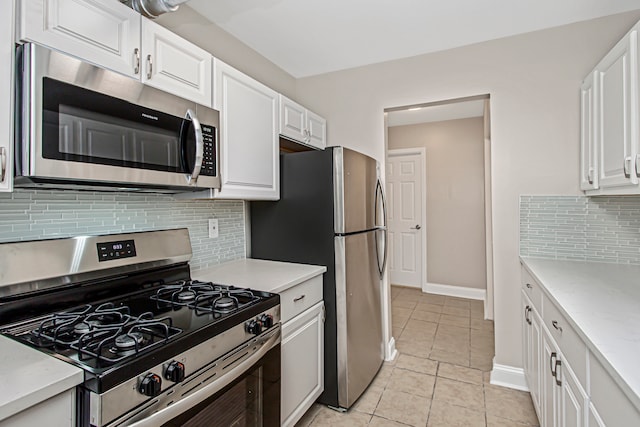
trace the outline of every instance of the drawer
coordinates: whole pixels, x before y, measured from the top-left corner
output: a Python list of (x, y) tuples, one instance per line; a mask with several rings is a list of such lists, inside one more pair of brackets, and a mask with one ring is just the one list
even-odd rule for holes
[(521, 269), (521, 273), (522, 287), (524, 293), (528, 296), (530, 300), (533, 304), (538, 313), (542, 313), (542, 291), (540, 286), (531, 275), (524, 267), (524, 265)]
[(587, 362), (588, 352), (585, 344), (565, 318), (547, 296), (543, 294), (543, 322), (553, 339), (557, 344), (564, 357), (565, 360), (571, 367), (582, 386), (586, 391), (587, 387)]
[(591, 411), (598, 415), (600, 424), (611, 427), (620, 426), (636, 426), (640, 425), (640, 412), (627, 397), (622, 390), (616, 383), (600, 362), (595, 356), (591, 355), (589, 357), (590, 383), (590, 399), (592, 408)]
[(323, 299), (323, 275), (318, 275), (286, 290), (280, 293), (281, 315), (281, 322), (284, 323), (311, 307)]

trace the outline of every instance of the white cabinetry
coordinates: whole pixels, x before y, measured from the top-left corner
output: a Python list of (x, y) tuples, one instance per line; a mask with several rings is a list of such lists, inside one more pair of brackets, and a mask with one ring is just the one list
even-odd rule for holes
[(280, 135), (319, 149), (324, 149), (326, 146), (326, 120), (320, 116), (282, 95), (280, 95)]
[(583, 82), (581, 89), (581, 119), (580, 150), (581, 159), (580, 162), (580, 186), (581, 190), (592, 190), (598, 188), (597, 159), (597, 154), (595, 140), (597, 129), (595, 128), (596, 122), (595, 112), (597, 105), (595, 96), (598, 91), (598, 75), (597, 71), (593, 71)]
[(146, 18), (142, 18), (142, 51), (144, 56), (143, 60), (145, 69), (142, 78), (143, 83), (191, 100), (206, 106), (212, 106), (212, 56), (206, 51), (186, 41), (169, 30)]
[(139, 74), (140, 46), (140, 27), (141, 17), (137, 12), (116, 0), (19, 0), (20, 7), (19, 14), (20, 23), (19, 30), (19, 38), (24, 41), (31, 41), (69, 54), (106, 68), (135, 78)]
[(212, 58), (210, 54), (159, 25), (143, 17), (135, 11), (116, 0), (20, 0), (20, 23), (19, 36), (21, 40), (35, 42), (142, 81), (149, 85), (207, 106), (212, 106)]
[(281, 379), (282, 377), (281, 414), (282, 426), (294, 426), (324, 390), (324, 304), (322, 300), (323, 275), (318, 275), (281, 293), (282, 327), (282, 341), (281, 348), (282, 366)]
[(12, 190), (13, 170), (13, 155), (12, 151), (13, 143), (13, 81), (14, 45), (13, 40), (14, 14), (13, 1), (4, 1), (0, 3), (0, 125), (0, 192)]
[(36, 426), (59, 427), (71, 427), (76, 426), (75, 417), (76, 400), (75, 389), (71, 389), (48, 399), (36, 405), (22, 411), (0, 422), (0, 427), (31, 427)]
[(537, 312), (533, 308), (533, 304), (524, 293), (522, 300), (524, 317), (523, 328), (523, 355), (524, 369), (527, 381), (534, 406), (539, 416), (541, 415), (540, 390), (540, 358), (541, 352), (540, 348), (541, 342), (541, 322)]
[(221, 190), (215, 194), (216, 198), (255, 200), (279, 200), (279, 154), (278, 125), (279, 121), (278, 94), (273, 90), (217, 59), (214, 59), (214, 108), (220, 111), (220, 160)]
[(599, 63), (584, 81), (581, 88), (581, 147), (580, 188), (590, 195), (627, 194), (640, 194), (639, 179), (640, 175), (639, 138), (640, 133), (638, 55), (638, 24), (635, 25)]

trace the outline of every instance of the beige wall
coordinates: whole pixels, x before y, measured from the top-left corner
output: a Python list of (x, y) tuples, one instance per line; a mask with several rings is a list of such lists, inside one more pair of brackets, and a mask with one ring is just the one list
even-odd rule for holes
[(295, 78), (233, 36), (197, 13), (186, 5), (182, 5), (176, 12), (164, 14), (156, 20), (159, 24), (206, 50), (219, 59), (279, 92), (287, 96), (295, 99)]
[(496, 364), (522, 367), (518, 245), (519, 233), (518, 206), (520, 194), (578, 194), (579, 87), (581, 80), (599, 60), (640, 17), (640, 11), (633, 12), (411, 58), (300, 79), (297, 83), (297, 93), (299, 101), (328, 119), (328, 140), (331, 145), (342, 145), (363, 151), (382, 161), (385, 157), (383, 109), (489, 93), (491, 97), (491, 155), (495, 309)]
[(482, 117), (392, 127), (388, 128), (388, 149), (424, 147), (426, 151), (427, 203), (427, 249), (426, 253), (427, 281), (431, 283), (482, 289), (486, 288), (485, 225), (484, 204), (484, 125)]

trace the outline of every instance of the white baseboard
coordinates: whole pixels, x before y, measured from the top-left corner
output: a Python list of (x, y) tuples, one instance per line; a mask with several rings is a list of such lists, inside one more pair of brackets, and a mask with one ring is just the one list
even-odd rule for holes
[(424, 292), (455, 297), (479, 300), (485, 300), (486, 296), (486, 290), (482, 289), (464, 287), (449, 285), (431, 283), (427, 283), (423, 288)]
[(395, 360), (398, 355), (398, 352), (395, 346), (395, 338), (391, 337), (387, 345), (385, 357), (385, 361), (391, 361)]
[(526, 380), (525, 374), (523, 369), (510, 366), (497, 364), (494, 361), (491, 373), (490, 382), (491, 384), (528, 392), (529, 390)]

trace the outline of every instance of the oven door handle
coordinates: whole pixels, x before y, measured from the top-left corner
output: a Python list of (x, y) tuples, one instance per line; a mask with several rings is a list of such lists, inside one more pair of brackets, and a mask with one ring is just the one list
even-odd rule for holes
[(197, 405), (221, 390), (239, 377), (261, 359), (264, 355), (281, 341), (281, 334), (280, 325), (270, 336), (265, 337), (260, 349), (215, 381), (203, 388), (195, 392), (191, 395), (141, 420), (128, 425), (132, 427), (155, 427), (165, 424), (181, 414), (186, 412)]
[(187, 182), (191, 183), (196, 181), (201, 171), (203, 161), (204, 153), (204, 140), (202, 128), (199, 120), (193, 110), (188, 109), (186, 113), (186, 118), (192, 121), (195, 133), (196, 144), (195, 163), (193, 169), (189, 175), (187, 175)]

